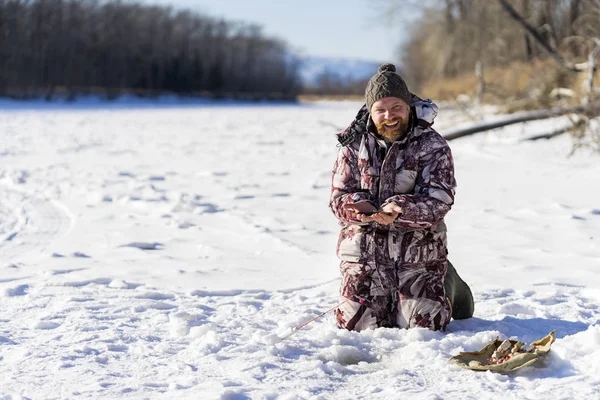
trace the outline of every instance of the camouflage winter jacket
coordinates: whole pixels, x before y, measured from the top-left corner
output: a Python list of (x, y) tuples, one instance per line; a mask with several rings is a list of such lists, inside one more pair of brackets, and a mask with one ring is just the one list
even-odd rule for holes
[[(452, 155), (448, 144), (431, 126), (437, 113), (437, 106), (429, 100), (423, 101), (414, 96), (412, 105), (408, 133), (389, 146), (374, 133), (376, 129), (365, 107), (360, 110), (355, 121), (337, 137), (342, 145), (338, 153), (333, 172), (330, 207), (342, 226), (337, 251), (338, 257), (344, 261), (357, 262), (369, 262), (380, 253), (392, 260), (410, 264), (446, 260), (446, 227), (443, 219), (453, 204), (456, 185)], [(403, 211), (392, 225), (385, 226), (374, 222), (363, 223), (355, 219), (353, 213), (344, 209), (344, 205), (353, 203), (366, 199), (381, 207), (392, 202), (402, 207)], [(374, 236), (385, 237), (385, 240), (374, 240)], [(388, 248), (378, 250), (382, 245)]]

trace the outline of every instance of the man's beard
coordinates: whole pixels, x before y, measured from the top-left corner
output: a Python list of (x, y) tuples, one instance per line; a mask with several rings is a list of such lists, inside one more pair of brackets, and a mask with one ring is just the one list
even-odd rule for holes
[[(384, 139), (387, 143), (391, 143), (397, 140), (403, 136), (408, 126), (408, 121), (403, 120), (402, 118), (399, 118), (395, 120), (385, 120), (380, 124), (376, 124), (377, 131)], [(397, 121), (399, 122), (398, 127), (392, 130), (386, 127), (386, 124), (392, 124)]]

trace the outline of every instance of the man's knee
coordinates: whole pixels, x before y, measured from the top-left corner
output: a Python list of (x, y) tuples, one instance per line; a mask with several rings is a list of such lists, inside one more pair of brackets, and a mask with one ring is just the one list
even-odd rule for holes
[(347, 301), (340, 305), (335, 313), (338, 327), (350, 330), (361, 331), (367, 329), (374, 329), (380, 327), (395, 327), (395, 311), (396, 307), (392, 297), (388, 296), (369, 296), (364, 299), (350, 298), (343, 296), (342, 300), (347, 299)]
[(338, 327), (350, 330), (361, 331), (367, 329), (374, 329), (378, 327), (377, 320), (370, 307), (363, 303), (349, 300), (339, 306), (335, 311), (336, 319)]
[(444, 330), (450, 321), (451, 315), (451, 311), (450, 306), (447, 300), (439, 301), (426, 298), (402, 298), (399, 302), (396, 322), (399, 327), (406, 328), (410, 328), (421, 327), (433, 330)]

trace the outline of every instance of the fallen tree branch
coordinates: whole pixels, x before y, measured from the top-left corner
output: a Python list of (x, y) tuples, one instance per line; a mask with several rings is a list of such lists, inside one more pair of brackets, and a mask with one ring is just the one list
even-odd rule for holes
[(572, 127), (567, 127), (549, 133), (543, 134), (538, 135), (523, 139), (522, 141), (533, 141), (543, 139), (550, 139), (563, 134), (569, 132), (574, 128)]
[(512, 114), (500, 120), (492, 122), (474, 125), (469, 127), (452, 130), (447, 133), (444, 137), (447, 140), (451, 140), (481, 132), (499, 128), (518, 123), (555, 117), (573, 113), (585, 113), (600, 110), (600, 103), (594, 103), (592, 104), (563, 108), (557, 108)]
[(584, 125), (586, 123), (581, 120), (573, 125), (568, 126), (564, 128), (559, 129), (549, 133), (537, 135), (527, 138), (526, 138), (521, 141), (533, 141), (543, 139), (550, 139), (561, 135), (567, 133)]

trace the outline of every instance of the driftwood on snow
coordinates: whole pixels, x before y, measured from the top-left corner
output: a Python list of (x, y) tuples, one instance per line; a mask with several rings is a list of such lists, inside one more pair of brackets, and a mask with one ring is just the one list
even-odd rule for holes
[(443, 136), (447, 140), (451, 140), (481, 132), (506, 126), (513, 124), (530, 121), (560, 116), (573, 113), (585, 113), (600, 110), (600, 103), (595, 103), (591, 104), (564, 108), (557, 108), (518, 113), (510, 115), (497, 121), (483, 123), (463, 128), (452, 130)]
[(543, 139), (550, 139), (572, 131), (577, 128), (582, 126), (584, 123), (583, 119), (578, 122), (563, 128), (554, 131), (549, 133), (537, 135), (523, 139), (522, 141), (533, 141)]

